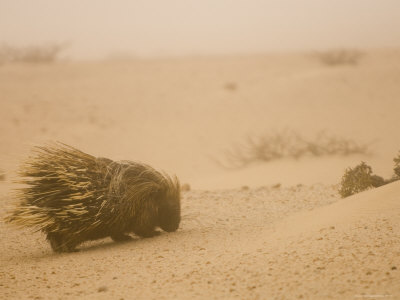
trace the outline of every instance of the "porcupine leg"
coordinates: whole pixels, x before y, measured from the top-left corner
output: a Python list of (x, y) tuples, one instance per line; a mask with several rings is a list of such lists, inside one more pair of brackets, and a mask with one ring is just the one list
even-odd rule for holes
[(123, 242), (127, 241), (132, 240), (132, 237), (121, 232), (122, 233), (116, 233), (111, 235), (111, 239), (116, 242)]
[(77, 251), (75, 248), (78, 244), (73, 242), (65, 238), (65, 236), (59, 233), (49, 232), (47, 235), (47, 240), (49, 241), (52, 248), (54, 252), (73, 252)]
[(47, 239), (49, 242), (54, 252), (62, 252), (62, 239), (59, 234), (51, 232), (50, 232), (48, 233), (47, 234)]

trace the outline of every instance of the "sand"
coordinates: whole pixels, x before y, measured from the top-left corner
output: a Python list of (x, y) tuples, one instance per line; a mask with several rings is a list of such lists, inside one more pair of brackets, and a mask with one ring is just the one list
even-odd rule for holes
[[(82, 244), (78, 253), (54, 254), (41, 233), (0, 223), (0, 298), (9, 299), (233, 299), (330, 299), (379, 298), (400, 299), (400, 183), (397, 182), (341, 200), (337, 191), (339, 181), (346, 167), (367, 161), (376, 173), (389, 178), (393, 172), (393, 159), (400, 147), (399, 125), (400, 97), (400, 52), (396, 50), (367, 51), (358, 65), (325, 66), (313, 55), (302, 53), (223, 57), (210, 57), (92, 62), (63, 62), (47, 65), (8, 64), (0, 66), (0, 121), (1, 142), (0, 168), (5, 177), (0, 181), (1, 219), (13, 201), (10, 195), (15, 169), (28, 154), (32, 146), (54, 140), (65, 142), (97, 156), (142, 161), (178, 175), (182, 183), (190, 183), (191, 190), (182, 192), (182, 221), (179, 231), (148, 239), (135, 238), (132, 242), (118, 244), (106, 239)], [(285, 130), (294, 130), (308, 137), (323, 130), (361, 142), (369, 143), (372, 154), (279, 160), (266, 163), (255, 163), (243, 169), (228, 170), (220, 167), (214, 160), (224, 159), (224, 151), (248, 136)]]

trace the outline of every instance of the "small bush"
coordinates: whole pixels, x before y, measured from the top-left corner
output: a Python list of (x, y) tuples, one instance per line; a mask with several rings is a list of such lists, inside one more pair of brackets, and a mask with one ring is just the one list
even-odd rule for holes
[(339, 191), (340, 195), (344, 198), (365, 190), (371, 188), (379, 187), (380, 186), (400, 180), (400, 151), (398, 156), (394, 158), (395, 166), (394, 170), (395, 174), (391, 178), (386, 180), (379, 176), (372, 174), (372, 168), (363, 162), (357, 166), (353, 169), (350, 168), (346, 169), (345, 173), (342, 178), (341, 183), (341, 187)]
[(339, 190), (339, 194), (344, 198), (363, 191), (372, 188), (380, 186), (385, 184), (385, 180), (381, 177), (376, 175), (373, 175), (372, 168), (364, 162), (362, 162), (354, 168), (350, 168), (346, 169), (345, 173), (342, 178), (341, 183), (341, 187)]
[(34, 46), (18, 47), (6, 45), (0, 45), (0, 63), (51, 63), (57, 60), (62, 51), (64, 51), (66, 47), (65, 45), (54, 44), (52, 45)]
[(364, 54), (359, 51), (353, 50), (346, 50), (342, 49), (344, 50), (333, 50), (322, 52), (317, 53), (316, 56), (322, 63), (329, 66), (348, 65), (354, 65), (358, 64), (360, 59), (363, 55)]

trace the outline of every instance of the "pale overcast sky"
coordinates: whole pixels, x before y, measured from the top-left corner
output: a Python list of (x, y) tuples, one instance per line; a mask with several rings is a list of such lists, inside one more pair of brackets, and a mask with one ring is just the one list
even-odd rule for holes
[(142, 56), (241, 53), (289, 50), (310, 50), (345, 47), (357, 48), (374, 47), (400, 47), (400, 0), (208, 0), (40, 0), (0, 0), (0, 42), (12, 45), (28, 45), (55, 42), (69, 42), (68, 56), (75, 58), (101, 58), (113, 53), (131, 53)]

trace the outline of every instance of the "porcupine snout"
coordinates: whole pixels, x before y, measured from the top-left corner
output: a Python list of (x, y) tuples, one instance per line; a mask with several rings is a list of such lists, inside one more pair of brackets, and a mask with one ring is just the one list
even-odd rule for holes
[(179, 227), (180, 222), (181, 218), (180, 213), (180, 206), (172, 205), (173, 206), (164, 205), (166, 206), (161, 206), (159, 212), (159, 220), (160, 224), (159, 225), (161, 229), (167, 232), (172, 232), (176, 231)]

